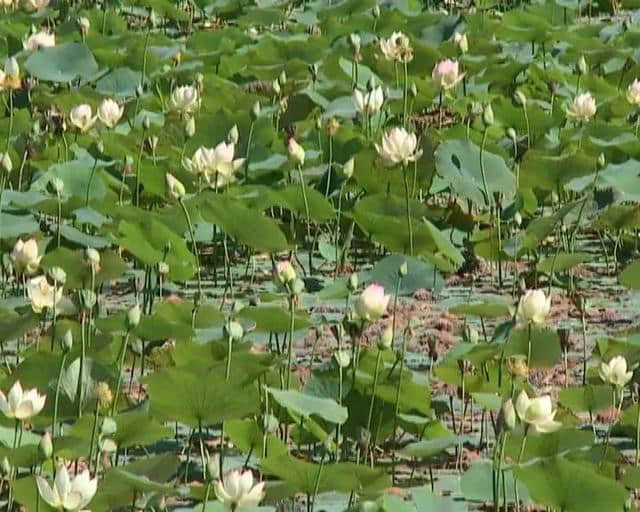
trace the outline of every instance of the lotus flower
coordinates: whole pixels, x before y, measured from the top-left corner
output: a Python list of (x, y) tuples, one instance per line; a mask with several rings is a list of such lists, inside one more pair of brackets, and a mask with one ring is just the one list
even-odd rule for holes
[(242, 472), (235, 470), (227, 474), (223, 481), (218, 479), (215, 483), (216, 498), (233, 511), (240, 508), (248, 507), (257, 507), (264, 496), (264, 481), (254, 485), (253, 473), (249, 470)]
[(211, 188), (217, 189), (235, 180), (234, 172), (244, 164), (245, 158), (234, 159), (235, 147), (234, 143), (228, 143), (223, 141), (214, 148), (200, 147), (196, 151), (191, 159), (185, 159), (185, 167), (192, 172), (203, 176)]
[(288, 152), (291, 159), (295, 164), (300, 165), (304, 165), (305, 157), (305, 151), (303, 147), (291, 136), (288, 141)]
[(358, 298), (354, 306), (356, 314), (361, 320), (368, 321), (375, 321), (380, 318), (386, 309), (390, 299), (390, 295), (385, 295), (383, 287), (377, 284), (371, 284), (366, 287)]
[(288, 259), (277, 263), (276, 268), (276, 278), (281, 284), (286, 285), (292, 282), (296, 279), (296, 272), (293, 266)]
[(408, 37), (401, 32), (394, 32), (389, 38), (380, 40), (380, 47), (383, 54), (387, 60), (393, 60), (401, 62), (410, 62), (413, 58), (413, 52)]
[(23, 48), (29, 52), (32, 52), (42, 48), (52, 47), (55, 46), (55, 34), (45, 31), (41, 31), (31, 35), (23, 43)]
[(114, 127), (122, 117), (124, 113), (124, 106), (120, 106), (117, 102), (109, 98), (105, 98), (98, 107), (97, 114), (100, 121), (106, 126), (110, 128)]
[(173, 90), (171, 98), (172, 104), (174, 108), (182, 113), (188, 113), (197, 110), (200, 102), (198, 90), (194, 86), (188, 85), (178, 87)]
[(405, 165), (409, 162), (416, 161), (422, 155), (422, 151), (417, 149), (417, 139), (415, 134), (409, 133), (402, 127), (395, 127), (383, 134), (380, 146), (375, 143), (375, 148), (382, 159), (385, 165), (390, 166), (401, 164)]
[(627, 371), (627, 362), (624, 356), (615, 356), (607, 363), (603, 362), (600, 364), (599, 373), (601, 379), (605, 382), (617, 387), (622, 388), (630, 381), (633, 376), (633, 371)]
[(567, 114), (575, 118), (581, 122), (587, 122), (596, 114), (597, 108), (595, 100), (589, 91), (575, 97), (571, 105), (567, 111)]
[(34, 312), (39, 313), (45, 309), (49, 309), (53, 308), (54, 302), (56, 303), (60, 301), (62, 297), (62, 288), (56, 288), (48, 283), (46, 276), (39, 276), (30, 280), (27, 285), (27, 293), (30, 300)]
[(76, 106), (71, 110), (70, 115), (70, 120), (72, 124), (82, 132), (88, 131), (94, 124), (97, 118), (93, 114), (91, 106), (87, 104), (81, 104)]
[(353, 94), (357, 111), (362, 114), (366, 114), (370, 115), (378, 113), (383, 105), (384, 99), (382, 88), (379, 86), (368, 92), (364, 93), (356, 88)]
[(550, 312), (551, 304), (551, 297), (546, 297), (543, 290), (538, 289), (536, 290), (529, 290), (521, 297), (516, 314), (518, 324), (522, 325), (531, 324), (544, 324)]
[(460, 73), (459, 64), (457, 60), (445, 59), (436, 63), (432, 72), (432, 78), (439, 88), (446, 91), (456, 86), (461, 79), (463, 78), (464, 74)]
[(19, 239), (14, 246), (11, 255), (11, 259), (15, 268), (18, 273), (33, 274), (37, 269), (42, 257), (39, 253), (37, 241), (33, 238), (24, 242)]
[(38, 393), (37, 389), (23, 390), (19, 381), (16, 381), (10, 389), (6, 396), (0, 390), (0, 409), (6, 417), (19, 420), (27, 419), (38, 414), (44, 407), (46, 396)]
[(636, 106), (640, 106), (640, 80), (636, 79), (627, 87), (627, 98), (628, 102)]
[(54, 508), (59, 510), (76, 511), (84, 508), (93, 498), (97, 490), (97, 478), (91, 479), (89, 471), (85, 469), (71, 480), (70, 476), (66, 467), (62, 464), (57, 470), (53, 486), (50, 486), (46, 479), (39, 475), (36, 478), (37, 487), (41, 498), (49, 505)]
[(517, 413), (521, 421), (534, 429), (538, 433), (545, 433), (552, 432), (560, 428), (562, 424), (554, 420), (557, 411), (553, 409), (552, 401), (550, 395), (545, 395), (531, 399), (523, 389), (516, 399), (515, 408)]

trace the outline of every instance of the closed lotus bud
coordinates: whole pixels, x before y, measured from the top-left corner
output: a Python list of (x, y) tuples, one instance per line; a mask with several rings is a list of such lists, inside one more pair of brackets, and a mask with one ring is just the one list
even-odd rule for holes
[(256, 121), (259, 117), (261, 112), (261, 106), (259, 101), (256, 101), (253, 105), (251, 109), (251, 117), (252, 121)]
[(469, 49), (467, 35), (456, 32), (455, 31), (453, 39), (454, 43), (458, 48), (462, 54), (467, 53)]
[(483, 122), (484, 122), (486, 126), (490, 126), (494, 124), (494, 114), (492, 109), (491, 104), (488, 104), (484, 107), (483, 112)]
[(519, 211), (514, 214), (514, 221), (517, 226), (521, 226), (522, 222), (522, 217)]
[(216, 454), (211, 457), (207, 457), (207, 461), (205, 471), (205, 476), (208, 482), (212, 482), (219, 479), (220, 473), (220, 461), (219, 456), (220, 455)]
[(372, 14), (374, 18), (379, 18), (380, 16), (380, 9), (379, 5), (376, 4), (372, 9)]
[(393, 339), (394, 335), (392, 326), (393, 325), (389, 324), (382, 333), (378, 339), (377, 345), (379, 350), (388, 350), (392, 348)]
[(112, 404), (113, 398), (113, 394), (109, 385), (107, 382), (102, 381), (97, 383), (95, 392), (97, 400), (100, 406), (104, 409), (108, 408)]
[(345, 368), (349, 366), (351, 358), (349, 352), (345, 350), (339, 350), (334, 353), (333, 357), (337, 364), (341, 368)]
[(413, 81), (410, 87), (410, 92), (412, 97), (415, 98), (417, 97), (418, 93), (417, 85), (415, 83)]
[(285, 70), (282, 70), (282, 71), (279, 76), (278, 79), (279, 84), (282, 85), (286, 84), (287, 80), (287, 76)]
[(9, 461), (7, 457), (5, 456), (0, 464), (0, 473), (4, 476), (8, 476), (12, 473), (12, 468)]
[(527, 102), (527, 99), (523, 92), (519, 90), (517, 90), (514, 95), (514, 98), (517, 104), (522, 106), (525, 107)]
[(506, 132), (508, 136), (514, 143), (514, 145), (517, 141), (517, 135), (515, 129), (511, 127), (509, 127)]
[(304, 165), (305, 157), (305, 151), (303, 147), (299, 144), (297, 142), (292, 136), (288, 142), (288, 149), (289, 155), (292, 161), (297, 165)]
[(398, 276), (402, 278), (405, 277), (408, 273), (408, 265), (406, 261), (406, 259), (400, 266), (398, 270)]
[(359, 35), (355, 33), (351, 33), (349, 37), (349, 43), (353, 50), (356, 55), (360, 52), (361, 44), (361, 39)]
[[(135, 93), (138, 98), (142, 97), (144, 94), (144, 88), (142, 84), (138, 84), (140, 85), (136, 86)], [(143, 126), (144, 128), (144, 123)]]
[(235, 145), (238, 143), (239, 137), (239, 133), (237, 125), (234, 124), (232, 128), (229, 131), (227, 137), (228, 142), (229, 142)]
[(349, 291), (353, 292), (358, 289), (359, 281), (357, 273), (352, 273), (349, 277), (347, 284), (347, 287)]
[(194, 117), (188, 116), (185, 121), (185, 133), (186, 137), (191, 138), (195, 135), (196, 131), (196, 126)]
[(141, 311), (140, 307), (137, 303), (136, 305), (129, 309), (125, 321), (125, 325), (128, 331), (136, 328), (139, 324), (141, 319)]
[(184, 198), (186, 194), (185, 186), (176, 178), (170, 173), (165, 173), (165, 179), (167, 191), (170, 197), (176, 200), (180, 200)]
[(50, 277), (53, 281), (59, 285), (64, 285), (66, 282), (66, 272), (60, 267), (55, 266), (49, 269), (48, 273)]
[(577, 70), (578, 74), (583, 75), (587, 73), (588, 71), (588, 67), (585, 59), (583, 55), (579, 58), (579, 59), (577, 63)]
[(243, 330), (242, 325), (234, 321), (230, 321), (225, 324), (223, 328), (223, 333), (226, 338), (233, 341), (237, 341), (241, 340), (244, 334)]
[(5, 60), (4, 71), (5, 75), (11, 78), (15, 78), (19, 77), (20, 71), (19, 65), (15, 57), (10, 57)]
[(377, 320), (382, 316), (386, 309), (390, 299), (390, 295), (385, 294), (383, 286), (376, 284), (370, 284), (365, 288), (356, 301), (354, 306), (357, 316), (363, 321), (368, 321), (372, 322)]
[(53, 445), (51, 436), (48, 431), (43, 434), (40, 440), (38, 447), (41, 458), (45, 459), (49, 459), (53, 452)]
[(166, 276), (169, 272), (169, 266), (166, 262), (162, 261), (158, 262), (157, 269), (158, 273), (163, 276)]
[(355, 163), (353, 157), (352, 157), (343, 165), (342, 170), (343, 175), (347, 180), (351, 178), (353, 176)]
[(83, 16), (78, 18), (77, 21), (78, 26), (83, 36), (85, 37), (88, 35), (90, 28), (90, 22), (88, 18)]
[(599, 157), (598, 155), (597, 164), (599, 169), (603, 169), (605, 167), (606, 163), (606, 159), (604, 153), (600, 153)]
[(88, 311), (92, 309), (96, 305), (97, 297), (95, 293), (91, 290), (83, 289), (78, 292), (79, 301), (82, 308)]
[(0, 161), (0, 166), (4, 172), (8, 174), (12, 172), (13, 166), (10, 156), (8, 152), (5, 152), (1, 154)]
[(279, 95), (281, 91), (281, 87), (279, 82), (277, 81), (279, 80), (274, 80), (272, 83), (272, 88), (275, 94), (275, 95)]
[(111, 436), (117, 432), (117, 423), (113, 418), (109, 417), (105, 417), (102, 422), (101, 427), (100, 433), (104, 436)]
[(270, 414), (263, 417), (263, 429), (265, 433), (272, 434), (278, 431), (279, 425), (278, 419), (274, 415)]
[(503, 404), (500, 413), (500, 417), (502, 421), (502, 424), (507, 431), (511, 431), (515, 428), (517, 420), (517, 416), (515, 408), (512, 399), (507, 399)]
[(101, 259), (100, 254), (95, 248), (86, 248), (85, 254), (87, 261), (92, 270), (95, 272), (99, 271)]
[(151, 121), (149, 116), (144, 116), (142, 124), (144, 130), (149, 130), (151, 125)]
[(62, 349), (64, 353), (68, 353), (72, 348), (73, 344), (73, 336), (71, 330), (67, 330), (64, 334), (61, 340), (61, 343)]
[(276, 277), (279, 282), (283, 285), (288, 285), (292, 283), (296, 278), (296, 273), (294, 268), (290, 261), (286, 260), (279, 262), (276, 266)]
[(298, 295), (302, 293), (305, 289), (305, 287), (304, 283), (301, 279), (297, 278), (292, 282), (291, 287), (291, 292), (294, 294)]

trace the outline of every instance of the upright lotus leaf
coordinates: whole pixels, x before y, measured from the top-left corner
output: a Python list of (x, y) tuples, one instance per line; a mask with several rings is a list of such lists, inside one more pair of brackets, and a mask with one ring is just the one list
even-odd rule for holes
[(580, 413), (589, 412), (596, 413), (606, 408), (616, 406), (613, 402), (612, 389), (610, 385), (600, 384), (602, 385), (589, 385), (577, 387), (571, 387), (563, 389), (559, 392), (558, 399), (558, 403), (575, 413)]
[(423, 460), (432, 457), (441, 453), (450, 447), (455, 446), (464, 441), (464, 438), (458, 436), (450, 435), (452, 436), (440, 437), (433, 439), (414, 442), (410, 443), (402, 448), (399, 452), (403, 456), (417, 458)]
[(400, 284), (399, 293), (402, 296), (410, 296), (418, 290), (423, 289), (436, 291), (440, 291), (444, 284), (442, 277), (438, 271), (433, 265), (414, 257), (397, 254), (391, 254), (376, 263), (367, 278), (367, 282), (377, 283), (384, 287), (388, 294), (395, 290), (399, 269), (402, 264), (406, 264), (408, 272), (403, 278)]
[(25, 334), (32, 329), (38, 326), (41, 316), (29, 310), (21, 313), (8, 309), (0, 308), (0, 342), (4, 342), (16, 339)]
[(327, 398), (321, 398), (295, 390), (280, 390), (273, 388), (268, 388), (268, 391), (277, 403), (286, 408), (306, 418), (316, 416), (335, 424), (342, 424), (347, 420), (348, 414), (347, 408), (339, 405), (335, 400)]
[[(560, 360), (561, 352), (560, 339), (554, 330), (547, 328), (532, 327), (531, 332), (531, 359), (530, 366), (533, 368), (551, 368)], [(528, 334), (529, 330), (527, 328), (511, 329), (509, 337), (504, 347), (504, 355), (508, 357), (514, 355), (522, 355), (526, 356), (528, 353)]]
[(552, 255), (548, 256), (537, 263), (536, 270), (541, 273), (550, 274), (552, 271), (557, 272), (563, 272), (573, 268), (581, 264), (591, 261), (594, 257), (590, 254), (585, 252), (578, 252), (568, 253), (559, 251)]
[(534, 502), (549, 507), (568, 512), (590, 512), (615, 511), (622, 510), (629, 493), (622, 484), (597, 472), (595, 468), (583, 463), (573, 462), (563, 458), (555, 458), (528, 465), (516, 467), (514, 471), (518, 480), (525, 484)]
[(246, 383), (240, 371), (232, 372), (229, 381), (225, 380), (224, 366), (220, 365), (210, 369), (206, 369), (192, 366), (172, 368), (156, 372), (145, 378), (150, 398), (151, 413), (165, 421), (171, 420), (185, 423), (191, 426), (210, 425), (229, 419), (240, 419), (252, 414), (256, 414), (259, 408), (258, 392), (254, 383)]
[(566, 188), (578, 192), (582, 192), (588, 187), (594, 185), (597, 190), (613, 190), (614, 197), (616, 203), (629, 202), (640, 203), (640, 178), (638, 175), (639, 161), (632, 158), (621, 163), (608, 163), (598, 174), (596, 179), (592, 176), (586, 176), (575, 178), (566, 184)]
[(456, 315), (471, 316), (476, 316), (484, 318), (497, 318), (511, 315), (512, 302), (499, 295), (494, 295), (484, 294), (477, 300), (469, 300), (459, 301), (448, 308), (449, 312)]
[[(42, 269), (49, 270), (54, 267), (61, 267), (66, 273), (67, 278), (65, 284), (66, 289), (71, 289), (90, 288), (92, 281), (91, 269), (87, 262), (86, 256), (84, 250), (71, 250), (65, 247), (61, 247), (46, 253), (41, 261)], [(124, 260), (113, 251), (101, 251), (100, 256), (100, 266), (94, 277), (94, 282), (96, 286), (109, 281), (113, 281), (121, 277), (128, 268)]]
[[(490, 461), (482, 460), (471, 464), (470, 468), (463, 474), (460, 482), (461, 490), (466, 502), (491, 502), (493, 498), (492, 494), (493, 476), (493, 467)], [(510, 468), (506, 468), (503, 473), (504, 477), (504, 487), (501, 491), (501, 496), (506, 495), (507, 503), (514, 503), (516, 494), (515, 489), (516, 482)], [(518, 481), (517, 484), (519, 499), (526, 505), (531, 502), (524, 484)]]
[(595, 158), (587, 155), (582, 151), (567, 153), (556, 156), (545, 150), (531, 149), (524, 154), (520, 169), (520, 188), (527, 188), (554, 191), (568, 183), (575, 178), (592, 175), (596, 170)]
[(497, 191), (508, 198), (515, 194), (516, 186), (515, 177), (506, 165), (502, 157), (486, 151), (482, 152), (483, 165), (485, 178), (483, 178), (480, 162), (481, 154), (480, 148), (469, 140), (447, 140), (438, 147), (435, 153), (436, 170), (439, 176), (447, 182), (454, 193), (479, 205), (485, 206), (485, 179), (487, 192), (491, 195)]
[[(246, 320), (252, 323), (255, 330), (263, 332), (285, 333), (290, 331), (290, 313), (284, 309), (272, 306), (265, 306), (255, 307), (251, 306), (242, 309), (237, 318)], [(309, 316), (305, 311), (296, 312), (294, 319), (294, 330), (308, 329), (312, 325), (310, 321)]]
[(90, 50), (84, 43), (68, 42), (48, 48), (42, 48), (30, 55), (25, 64), (25, 68), (31, 75), (40, 80), (67, 83), (79, 78), (87, 80), (94, 77), (98, 70), (98, 65)]
[(532, 220), (528, 225), (525, 231), (521, 246), (521, 250), (528, 249), (532, 250), (537, 249), (547, 236), (549, 236), (555, 229), (557, 224), (563, 220), (580, 202), (576, 201), (577, 202), (567, 203), (554, 213), (545, 217), (538, 217)]
[(127, 67), (121, 67), (113, 70), (96, 82), (96, 91), (102, 94), (112, 96), (123, 99), (135, 97), (137, 88), (141, 81), (141, 73), (133, 70)]

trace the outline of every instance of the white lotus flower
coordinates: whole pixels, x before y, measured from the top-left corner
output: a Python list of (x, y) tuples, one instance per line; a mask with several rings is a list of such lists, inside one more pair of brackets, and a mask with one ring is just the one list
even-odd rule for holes
[(235, 177), (234, 174), (245, 162), (245, 158), (234, 159), (235, 147), (234, 143), (228, 143), (223, 141), (214, 148), (201, 147), (197, 149), (191, 159), (185, 159), (184, 164), (187, 169), (192, 172), (203, 176), (211, 188), (216, 189), (234, 181)]
[(85, 469), (71, 480), (70, 476), (66, 467), (62, 464), (57, 470), (53, 486), (50, 486), (46, 479), (39, 475), (36, 476), (37, 487), (41, 498), (49, 505), (57, 510), (77, 511), (84, 508), (93, 498), (97, 490), (97, 478), (91, 479), (89, 471)]
[(241, 473), (237, 469), (229, 473), (224, 477), (224, 481), (218, 479), (215, 483), (216, 498), (233, 511), (245, 507), (257, 507), (264, 496), (264, 482), (259, 482), (254, 485), (254, 480), (252, 472), (248, 470)]
[(167, 190), (168, 193), (173, 199), (178, 200), (182, 199), (186, 195), (186, 191), (184, 185), (176, 178), (170, 173), (166, 173), (165, 178)]
[(540, 433), (545, 433), (552, 432), (560, 428), (562, 424), (554, 420), (557, 411), (553, 409), (552, 399), (549, 395), (545, 395), (531, 399), (523, 389), (518, 396), (515, 404), (515, 408), (521, 421), (531, 427), (533, 427), (535, 432)]
[(454, 43), (459, 49), (462, 54), (467, 53), (469, 49), (467, 35), (464, 33), (455, 32), (453, 38)]
[(417, 150), (417, 139), (415, 134), (407, 132), (403, 127), (395, 127), (383, 134), (380, 146), (375, 143), (375, 148), (382, 159), (385, 165), (390, 166), (401, 164), (405, 165), (409, 162), (417, 161), (422, 154), (422, 150)]
[(81, 104), (76, 106), (71, 110), (70, 115), (70, 120), (72, 124), (82, 132), (88, 131), (94, 124), (97, 118), (93, 114), (91, 106), (87, 104)]
[(521, 298), (519, 302), (516, 315), (518, 324), (523, 325), (530, 324), (541, 324), (545, 323), (550, 312), (551, 304), (551, 297), (546, 297), (543, 290), (538, 289), (536, 290), (528, 290)]
[(188, 85), (178, 87), (173, 90), (171, 98), (172, 104), (175, 109), (183, 113), (189, 113), (198, 109), (200, 101), (198, 91), (195, 86)]
[(390, 299), (390, 295), (385, 295), (383, 286), (376, 284), (371, 284), (366, 287), (358, 298), (354, 306), (355, 312), (360, 319), (367, 321), (375, 321), (380, 318), (386, 309)]
[(33, 238), (24, 242), (19, 239), (14, 246), (11, 255), (12, 262), (15, 268), (18, 273), (33, 274), (37, 269), (42, 257), (39, 253), (37, 241)]
[(295, 164), (300, 165), (304, 165), (305, 157), (305, 151), (303, 147), (291, 136), (288, 141), (288, 149), (289, 155), (291, 159)]
[(55, 34), (47, 31), (41, 31), (31, 35), (23, 42), (23, 48), (29, 52), (33, 52), (41, 48), (54, 47), (55, 45)]
[(627, 87), (627, 95), (626, 95), (628, 102), (636, 106), (640, 106), (640, 80), (636, 79)]
[(8, 89), (17, 90), (21, 88), (20, 69), (19, 65), (15, 57), (8, 57), (5, 61), (2, 75), (2, 79), (0, 82), (0, 89)]
[(276, 264), (276, 275), (277, 279), (280, 283), (284, 285), (288, 284), (292, 282), (297, 278), (295, 269), (289, 260), (284, 260), (280, 261)]
[(43, 9), (49, 5), (50, 0), (25, 0), (26, 7), (32, 10), (39, 10)]
[(34, 312), (39, 313), (46, 309), (52, 309), (55, 301), (56, 304), (62, 299), (62, 287), (55, 288), (54, 286), (50, 285), (45, 276), (38, 276), (28, 281), (27, 288), (27, 293), (30, 300)]
[(408, 37), (401, 32), (394, 32), (389, 38), (380, 40), (380, 47), (383, 54), (387, 60), (393, 60), (401, 62), (410, 62), (413, 58), (413, 52)]
[(109, 98), (104, 98), (97, 110), (97, 115), (100, 121), (106, 126), (110, 128), (114, 127), (122, 117), (124, 113), (124, 106), (120, 106), (117, 102)]
[(596, 114), (597, 108), (595, 100), (589, 91), (575, 97), (571, 105), (567, 111), (567, 114), (575, 118), (581, 122), (587, 122)]
[(12, 386), (6, 396), (0, 390), (0, 409), (6, 417), (19, 420), (27, 419), (38, 414), (44, 407), (46, 396), (38, 393), (37, 389), (24, 390), (18, 380)]
[(460, 72), (458, 61), (450, 59), (444, 59), (436, 63), (432, 72), (432, 78), (439, 88), (446, 91), (456, 86), (463, 78), (464, 74)]
[(364, 93), (356, 88), (353, 94), (357, 111), (362, 114), (366, 114), (370, 115), (378, 113), (380, 111), (384, 101), (384, 95), (381, 87), (379, 86), (368, 92)]
[(627, 371), (627, 362), (624, 356), (615, 356), (608, 362), (610, 363), (601, 362), (599, 370), (599, 375), (602, 380), (617, 387), (622, 388), (630, 381), (633, 376), (633, 371)]

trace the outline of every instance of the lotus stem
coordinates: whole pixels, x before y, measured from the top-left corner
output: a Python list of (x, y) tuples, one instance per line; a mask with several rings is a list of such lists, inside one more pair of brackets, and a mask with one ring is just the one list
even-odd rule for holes
[(406, 165), (403, 165), (403, 176), (405, 195), (405, 207), (407, 224), (409, 236), (409, 254), (413, 257), (414, 249), (413, 232), (411, 215), (410, 208), (409, 188), (408, 184), (407, 169)]
[(293, 293), (290, 293), (289, 300), (290, 319), (289, 332), (287, 359), (286, 391), (290, 388), (291, 375), (293, 347), (293, 337), (295, 326), (295, 304), (294, 297)]
[[(179, 199), (179, 202), (187, 223), (193, 249), (194, 256), (196, 261), (198, 289), (199, 299), (203, 298), (202, 297), (202, 289), (201, 268), (198, 250), (195, 237), (195, 234), (190, 216), (183, 199)], [(193, 316), (192, 325), (195, 318)]]
[(126, 354), (130, 336), (130, 332), (131, 331), (127, 330), (120, 349), (118, 367), (118, 376), (113, 401), (111, 412), (111, 416), (114, 416), (116, 411), (119, 396), (122, 382), (122, 373)]

